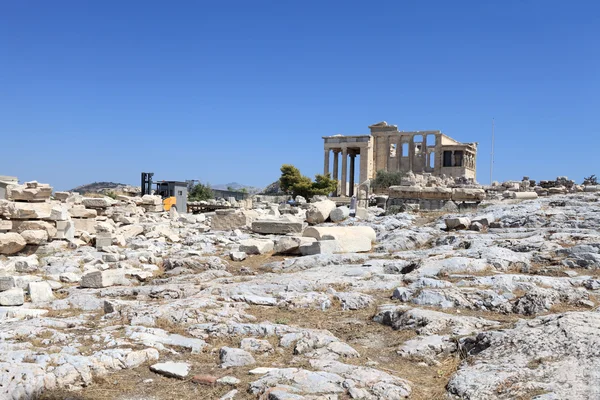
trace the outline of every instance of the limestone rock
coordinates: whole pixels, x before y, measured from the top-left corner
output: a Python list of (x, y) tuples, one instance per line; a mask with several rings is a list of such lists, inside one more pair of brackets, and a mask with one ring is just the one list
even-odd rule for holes
[(343, 206), (335, 209), (330, 213), (330, 219), (334, 222), (340, 222), (348, 218), (350, 214), (350, 210), (347, 206)]
[(34, 221), (36, 220), (28, 221), (20, 221), (16, 220), (12, 222), (17, 233), (21, 233), (27, 230), (45, 230), (47, 233), (50, 239), (55, 237), (57, 233), (56, 224), (52, 222), (42, 221)]
[(318, 240), (314, 238), (302, 237), (282, 237), (275, 243), (274, 250), (275, 254), (301, 254), (300, 247), (305, 245), (309, 245)]
[(274, 244), (272, 240), (264, 239), (247, 239), (240, 242), (240, 251), (249, 254), (263, 254), (267, 253), (272, 252), (274, 248)]
[(271, 219), (265, 220), (256, 220), (252, 222), (251, 228), (253, 232), (264, 234), (278, 234), (282, 235), (290, 233), (301, 233), (303, 229), (304, 224), (300, 221), (292, 217), (292, 218)]
[(258, 353), (272, 352), (274, 350), (272, 346), (269, 341), (253, 338), (243, 338), (240, 344), (241, 349), (249, 352)]
[(243, 366), (255, 364), (256, 362), (253, 356), (245, 350), (227, 347), (221, 347), (219, 355), (220, 355), (221, 367), (225, 368)]
[(308, 223), (313, 224), (319, 224), (325, 222), (329, 217), (331, 212), (336, 209), (336, 205), (333, 201), (329, 200), (324, 200), (313, 203), (310, 203), (308, 209), (306, 213), (306, 219)]
[(48, 282), (29, 282), (29, 294), (33, 303), (44, 303), (49, 302), (54, 300), (55, 298), (52, 292), (52, 288)]
[(182, 379), (186, 378), (189, 373), (190, 369), (190, 365), (186, 363), (170, 362), (160, 363), (154, 364), (150, 366), (150, 370), (161, 375), (173, 378)]
[(103, 271), (92, 271), (87, 273), (83, 275), (81, 279), (80, 284), (82, 288), (101, 288), (108, 287), (116, 285), (126, 285), (130, 284), (129, 280), (126, 277), (126, 272), (122, 270), (107, 270)]
[(23, 289), (19, 288), (15, 288), (0, 292), (0, 306), (19, 306), (24, 304), (24, 293)]
[(107, 208), (113, 205), (116, 201), (108, 197), (101, 197), (99, 198), (83, 198), (82, 203), (85, 207), (90, 208)]
[(25, 230), (20, 234), (26, 242), (28, 244), (38, 245), (48, 241), (48, 233), (44, 230)]
[(447, 229), (450, 230), (455, 230), (466, 229), (470, 227), (471, 223), (470, 219), (465, 217), (462, 217), (458, 218), (449, 218), (445, 219), (445, 224)]
[(24, 249), (27, 243), (25, 239), (21, 235), (17, 233), (0, 233), (0, 254), (8, 255), (17, 253), (23, 249)]
[(363, 226), (349, 226), (347, 227), (310, 227), (305, 230), (303, 234), (306, 237), (312, 237), (321, 240), (336, 240), (338, 247), (336, 252), (341, 253), (367, 252), (371, 250), (372, 242), (374, 242), (376, 236), (375, 232), (371, 227)]
[(233, 251), (229, 254), (232, 261), (242, 261), (246, 259), (247, 255), (245, 252), (235, 252)]

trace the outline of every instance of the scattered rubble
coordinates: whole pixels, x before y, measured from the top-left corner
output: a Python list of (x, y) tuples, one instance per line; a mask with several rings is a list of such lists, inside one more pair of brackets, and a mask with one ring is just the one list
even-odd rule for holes
[[(349, 206), (325, 198), (299, 199), (293, 204), (280, 204), (265, 196), (237, 202), (238, 208), (195, 215), (163, 212), (159, 197), (85, 197), (76, 193), (58, 192), (39, 182), (5, 182), (0, 203), (0, 352), (0, 398), (31, 399), (46, 395), (64, 399), (68, 390), (91, 400), (98, 391), (111, 388), (116, 399), (146, 398), (393, 399), (416, 398), (482, 399), (501, 398), (595, 398), (600, 392), (597, 378), (600, 276), (600, 192), (573, 183), (565, 178), (537, 183), (527, 179), (484, 187), (454, 179), (413, 174), (401, 185), (351, 214)], [(134, 379), (135, 385), (122, 388), (115, 382)], [(390, 207), (405, 207), (406, 213)]]

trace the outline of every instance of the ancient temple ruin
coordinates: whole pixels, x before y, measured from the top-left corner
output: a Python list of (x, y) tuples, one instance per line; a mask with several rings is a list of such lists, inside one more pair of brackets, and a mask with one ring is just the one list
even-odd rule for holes
[[(323, 137), (324, 141), (324, 173), (332, 173), (332, 178), (340, 181), (338, 196), (351, 196), (355, 194), (355, 185), (375, 177), (377, 171), (429, 173), (435, 176), (462, 177), (475, 180), (476, 176), (476, 165), (477, 143), (461, 143), (438, 131), (420, 131), (412, 132), (398, 131), (397, 125), (388, 125), (386, 121), (369, 126), (370, 135), (336, 135)], [(355, 165), (357, 156), (359, 156), (359, 176), (356, 182)], [(333, 151), (333, 163), (330, 155)]]

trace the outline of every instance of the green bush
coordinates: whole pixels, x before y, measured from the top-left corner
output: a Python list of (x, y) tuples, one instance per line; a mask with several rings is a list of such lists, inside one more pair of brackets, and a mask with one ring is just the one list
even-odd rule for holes
[(405, 174), (401, 172), (390, 172), (381, 170), (377, 172), (376, 177), (373, 181), (372, 186), (375, 189), (386, 189), (392, 186), (396, 186), (401, 184), (401, 181)]
[(593, 185), (593, 186), (598, 185), (598, 181), (596, 175), (591, 175), (591, 176), (584, 178), (584, 180), (583, 185), (584, 185), (588, 186)]
[(205, 185), (199, 182), (191, 187), (188, 194), (188, 201), (199, 201), (212, 199), (214, 198), (214, 194), (209, 184)]

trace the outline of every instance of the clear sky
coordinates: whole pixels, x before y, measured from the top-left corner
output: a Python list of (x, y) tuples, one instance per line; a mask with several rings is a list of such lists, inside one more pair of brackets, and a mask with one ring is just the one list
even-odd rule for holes
[(589, 174), (600, 174), (600, 97), (600, 1), (391, 1), (387, 2), (321, 1), (61, 1), (0, 1), (0, 174), (51, 183), (60, 191), (97, 180), (138, 184), (140, 171), (155, 172), (155, 179), (175, 180), (198, 179), (216, 184), (234, 181), (263, 187), (278, 178), (280, 164), (293, 163), (307, 176), (323, 172), (323, 135), (368, 133), (368, 125), (384, 120), (404, 130), (440, 130), (462, 142), (479, 142), (478, 181), (488, 184), (492, 117), (496, 123), (496, 150), (495, 179), (552, 179), (561, 174), (580, 181)]

